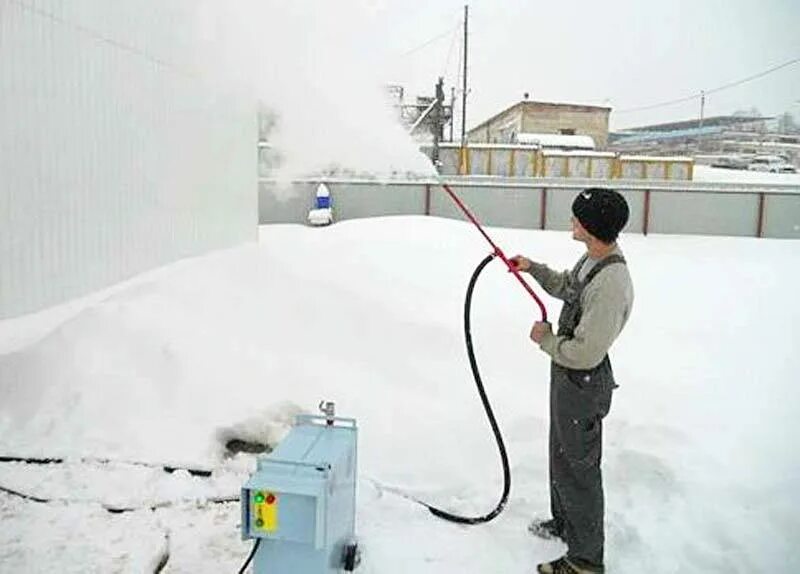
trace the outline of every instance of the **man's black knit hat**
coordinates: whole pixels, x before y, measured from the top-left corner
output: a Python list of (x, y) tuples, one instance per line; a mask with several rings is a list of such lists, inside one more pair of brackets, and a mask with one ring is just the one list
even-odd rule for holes
[(614, 190), (602, 188), (588, 188), (579, 194), (572, 203), (572, 211), (574, 215), (585, 229), (596, 238), (606, 243), (613, 243), (629, 219), (629, 209), (626, 201), (623, 196)]

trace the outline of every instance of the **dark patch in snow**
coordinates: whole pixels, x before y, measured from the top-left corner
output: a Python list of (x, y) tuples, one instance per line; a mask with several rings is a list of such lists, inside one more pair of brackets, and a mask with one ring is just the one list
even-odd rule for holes
[(274, 449), (271, 445), (253, 441), (249, 441), (236, 438), (232, 438), (225, 443), (225, 447), (227, 456), (233, 456), (239, 453), (261, 454), (270, 452)]
[(4, 456), (0, 456), (0, 462), (4, 463), (13, 462), (42, 465), (55, 464), (60, 464), (64, 462), (64, 459), (60, 458), (40, 458), (22, 457)]
[(167, 466), (162, 467), (165, 472), (171, 474), (177, 471), (182, 470), (186, 471), (192, 476), (198, 477), (202, 477), (206, 478), (212, 476), (212, 471), (199, 469), (181, 467)]

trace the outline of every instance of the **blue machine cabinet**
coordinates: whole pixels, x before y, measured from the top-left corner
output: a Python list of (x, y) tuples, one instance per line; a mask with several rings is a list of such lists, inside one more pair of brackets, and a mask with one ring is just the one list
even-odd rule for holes
[(327, 403), (326, 416), (298, 415), (290, 432), (272, 453), (259, 457), (256, 471), (242, 489), (241, 500), (243, 539), (261, 538), (253, 561), (255, 574), (326, 574), (352, 570), (357, 564), (355, 537), (355, 518), (357, 459), (357, 428), (355, 420), (333, 416), (333, 403)]

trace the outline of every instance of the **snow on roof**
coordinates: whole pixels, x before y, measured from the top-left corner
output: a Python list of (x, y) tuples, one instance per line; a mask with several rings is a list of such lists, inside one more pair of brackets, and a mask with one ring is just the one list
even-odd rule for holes
[(527, 133), (523, 132), (516, 135), (516, 141), (521, 144), (538, 145), (542, 147), (559, 148), (568, 148), (595, 149), (595, 144), (592, 137), (584, 135), (565, 135), (557, 134)]
[(613, 158), (616, 154), (613, 152), (603, 152), (588, 150), (571, 150), (549, 149), (542, 150), (542, 155), (547, 157), (560, 156), (588, 157), (599, 158)]
[[(493, 149), (506, 150), (517, 149), (515, 150), (524, 149), (536, 150), (540, 148), (534, 145), (530, 145), (509, 143), (476, 143), (468, 142), (466, 146), (469, 149), (474, 149), (478, 150), (483, 149)], [(453, 149), (457, 149), (461, 147), (461, 144), (456, 142), (443, 142), (439, 144), (439, 148)], [(432, 144), (427, 144), (420, 146), (423, 148), (433, 148)]]
[(620, 155), (620, 161), (631, 161), (654, 162), (682, 162), (693, 163), (695, 158), (682, 156), (658, 156), (636, 155)]

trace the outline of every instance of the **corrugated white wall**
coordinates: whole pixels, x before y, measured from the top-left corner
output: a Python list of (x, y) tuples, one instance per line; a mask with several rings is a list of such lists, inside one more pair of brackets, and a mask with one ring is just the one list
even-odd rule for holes
[(190, 5), (152, 0), (121, 2), (102, 0), (0, 0), (0, 318), (15, 316), (61, 302), (182, 257), (257, 238), (257, 121), (254, 104), (220, 93), (198, 77), (191, 38)]

